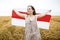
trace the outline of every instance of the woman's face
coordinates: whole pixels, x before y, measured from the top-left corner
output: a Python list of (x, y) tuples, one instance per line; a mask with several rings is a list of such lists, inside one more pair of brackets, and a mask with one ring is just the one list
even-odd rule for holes
[(28, 14), (33, 14), (33, 12), (34, 10), (29, 6), (27, 9)]

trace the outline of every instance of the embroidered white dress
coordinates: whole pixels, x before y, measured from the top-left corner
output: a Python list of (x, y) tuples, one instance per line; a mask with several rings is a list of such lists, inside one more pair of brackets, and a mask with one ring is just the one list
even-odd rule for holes
[(41, 40), (41, 36), (39, 30), (37, 26), (37, 17), (35, 16), (31, 17), (31, 20), (29, 15), (28, 14), (25, 18), (25, 31), (24, 36), (24, 40)]

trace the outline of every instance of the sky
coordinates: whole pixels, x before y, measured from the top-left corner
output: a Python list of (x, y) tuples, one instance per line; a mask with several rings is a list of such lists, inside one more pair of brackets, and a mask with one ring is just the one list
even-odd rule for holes
[(39, 12), (43, 13), (49, 10), (52, 10), (50, 14), (53, 16), (60, 16), (60, 0), (0, 0), (0, 16), (12, 16), (12, 10), (15, 9), (23, 10), (21, 9), (26, 10), (26, 9), (28, 5), (33, 5), (37, 12)]

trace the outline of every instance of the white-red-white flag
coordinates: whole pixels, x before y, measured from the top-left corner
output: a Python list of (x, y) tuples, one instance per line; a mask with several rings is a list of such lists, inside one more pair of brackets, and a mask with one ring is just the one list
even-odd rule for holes
[[(46, 15), (40, 18), (37, 18), (37, 22), (38, 28), (49, 29), (50, 21), (51, 15)], [(23, 18), (17, 15), (14, 11), (13, 9), (12, 11), (12, 21), (11, 19), (12, 23), (11, 21), (12, 25), (22, 26), (25, 27), (25, 18)], [(18, 11), (21, 12), (23, 14), (27, 14), (27, 12), (22, 11)]]

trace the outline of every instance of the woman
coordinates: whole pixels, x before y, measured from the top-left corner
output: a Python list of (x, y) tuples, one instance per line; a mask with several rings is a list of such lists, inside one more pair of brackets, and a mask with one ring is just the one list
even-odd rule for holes
[[(26, 19), (25, 22), (26, 27), (25, 27), (24, 40), (41, 40), (41, 35), (37, 26), (37, 18), (45, 16), (47, 14), (41, 15), (42, 14), (36, 15), (36, 14), (35, 10), (33, 6), (29, 5), (27, 8), (27, 14), (29, 15), (19, 13), (18, 11), (14, 10), (18, 16), (19, 15), (21, 17), (22, 17)], [(51, 12), (51, 10), (47, 11), (49, 12), (45, 12), (47, 13)]]

